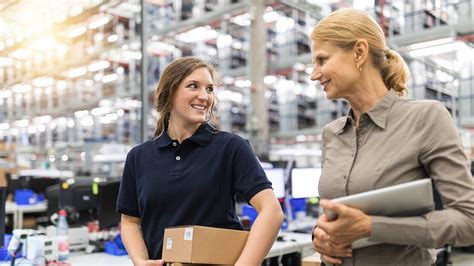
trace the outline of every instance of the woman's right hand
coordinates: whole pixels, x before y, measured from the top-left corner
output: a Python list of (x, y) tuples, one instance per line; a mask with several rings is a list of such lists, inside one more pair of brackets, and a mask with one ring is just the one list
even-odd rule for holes
[[(340, 257), (352, 257), (352, 248), (349, 246), (343, 246), (337, 243), (332, 242), (329, 235), (320, 228), (316, 226), (313, 232), (313, 246), (315, 250), (319, 253), (324, 261), (328, 263), (335, 264), (342, 264)], [(322, 215), (319, 219), (327, 219), (326, 215)]]
[(135, 266), (162, 266), (164, 265), (164, 261), (162, 260), (141, 260), (136, 263)]

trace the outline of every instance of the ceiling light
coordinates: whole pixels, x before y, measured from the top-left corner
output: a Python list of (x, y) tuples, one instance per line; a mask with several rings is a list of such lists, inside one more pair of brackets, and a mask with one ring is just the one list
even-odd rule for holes
[(109, 61), (101, 60), (102, 61), (97, 61), (90, 64), (88, 68), (89, 71), (91, 72), (95, 72), (109, 67), (110, 66), (110, 62)]
[(87, 73), (87, 71), (85, 67), (80, 67), (78, 68), (73, 69), (69, 71), (68, 70), (67, 76), (70, 78), (76, 78), (83, 75)]
[(0, 57), (0, 67), (4, 67), (11, 66), (13, 64), (13, 60), (12, 58), (4, 57)]
[(70, 38), (74, 38), (79, 36), (83, 34), (87, 31), (87, 28), (84, 26), (80, 26), (75, 28), (70, 31), (69, 30), (68, 37)]
[(0, 98), (9, 98), (11, 95), (11, 90), (0, 90)]
[(444, 44), (451, 43), (454, 41), (453, 38), (449, 37), (450, 38), (444, 38), (426, 42), (418, 43), (406, 46), (405, 49), (410, 50), (408, 51), (414, 50), (426, 48), (440, 45)]
[(13, 91), (18, 94), (25, 93), (29, 92), (31, 89), (31, 85), (29, 84), (17, 84), (12, 87), (12, 89)]
[(100, 27), (106, 24), (110, 21), (110, 18), (107, 16), (102, 16), (97, 19), (91, 22), (88, 27), (91, 29), (95, 29)]
[(462, 42), (451, 42), (453, 43), (448, 43), (446, 44), (429, 47), (421, 49), (414, 50), (409, 52), (410, 56), (415, 57), (431, 56), (434, 55), (446, 53), (458, 51), (467, 48), (466, 44)]
[(116, 73), (112, 73), (114, 74), (105, 75), (107, 76), (102, 77), (102, 81), (103, 83), (107, 83), (117, 80), (118, 76)]
[(118, 35), (114, 34), (109, 36), (108, 35), (107, 41), (111, 43), (116, 42), (118, 39)]
[(48, 77), (41, 77), (33, 80), (33, 85), (36, 87), (45, 87), (52, 86), (54, 80), (52, 78)]

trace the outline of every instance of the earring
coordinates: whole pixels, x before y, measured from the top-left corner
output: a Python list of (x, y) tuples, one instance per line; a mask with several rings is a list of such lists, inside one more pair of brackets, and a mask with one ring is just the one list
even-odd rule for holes
[(358, 65), (357, 64), (357, 68), (359, 71), (360, 73), (362, 71), (362, 67)]

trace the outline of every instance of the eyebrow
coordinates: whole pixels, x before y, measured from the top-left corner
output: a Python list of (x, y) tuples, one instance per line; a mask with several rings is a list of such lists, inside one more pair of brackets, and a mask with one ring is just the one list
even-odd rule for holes
[[(200, 84), (200, 82), (196, 80), (188, 80), (187, 82), (188, 84), (192, 83), (196, 83)], [(213, 83), (209, 83), (208, 86), (214, 86), (214, 84)]]
[(314, 61), (322, 58), (327, 57), (327, 56), (321, 53), (319, 53), (315, 55), (312, 59), (312, 63), (314, 64), (316, 62)]

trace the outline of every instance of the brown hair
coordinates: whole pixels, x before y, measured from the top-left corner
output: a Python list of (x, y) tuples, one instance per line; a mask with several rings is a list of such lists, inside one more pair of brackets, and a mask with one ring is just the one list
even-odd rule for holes
[[(197, 69), (202, 68), (208, 69), (215, 84), (216, 82), (216, 77), (217, 73), (214, 67), (210, 64), (196, 57), (182, 57), (172, 62), (166, 67), (161, 76), (156, 91), (156, 96), (155, 103), (156, 109), (160, 115), (159, 119), (158, 119), (154, 137), (158, 137), (167, 129), (171, 111), (173, 107), (173, 102), (174, 96), (178, 87), (184, 79)], [(220, 129), (220, 124), (217, 118), (217, 108), (216, 99), (214, 96), (214, 100), (209, 112), (208, 121), (212, 128), (218, 132)]]
[(335, 11), (325, 18), (318, 22), (311, 34), (312, 39), (331, 43), (343, 49), (348, 50), (352, 49), (359, 39), (364, 39), (368, 42), (369, 50), (369, 57), (373, 65), (379, 69), (383, 80), (386, 86), (393, 89), (401, 96), (406, 94), (407, 90), (406, 83), (409, 77), (409, 71), (407, 66), (402, 57), (395, 51), (388, 49), (386, 45), (385, 36), (381, 28), (377, 23), (367, 12), (360, 10), (349, 8)]

